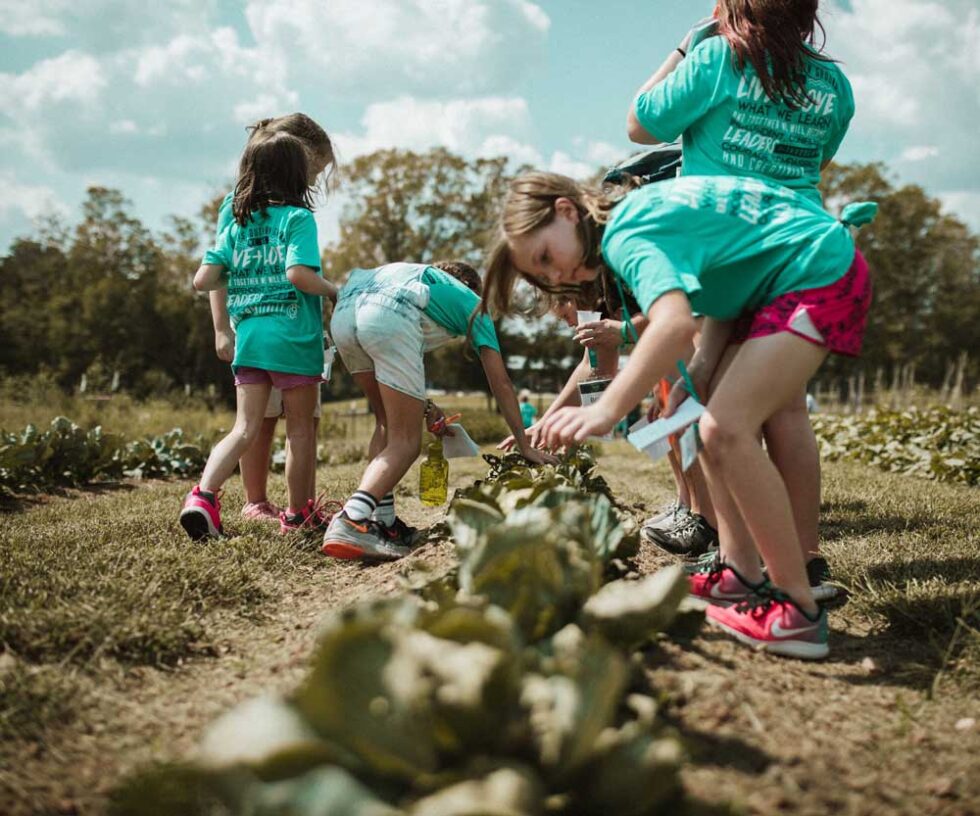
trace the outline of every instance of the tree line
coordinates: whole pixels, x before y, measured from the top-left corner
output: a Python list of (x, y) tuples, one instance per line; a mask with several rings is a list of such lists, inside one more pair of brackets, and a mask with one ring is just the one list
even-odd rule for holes
[[(45, 374), (67, 389), (77, 388), (84, 374), (91, 389), (118, 387), (139, 397), (188, 389), (229, 398), (233, 390), (228, 368), (216, 359), (207, 299), (193, 292), (189, 282), (210, 239), (220, 195), (192, 217), (172, 217), (166, 230), (154, 232), (139, 221), (120, 190), (90, 187), (79, 221), (72, 228), (50, 218), (31, 235), (16, 239), (0, 261), (0, 370), (5, 376)], [(832, 212), (852, 200), (874, 199), (881, 206), (877, 221), (862, 230), (857, 240), (873, 271), (875, 292), (863, 357), (856, 361), (833, 359), (828, 372), (838, 376), (916, 366), (918, 382), (940, 386), (950, 361), (967, 351), (966, 386), (972, 389), (980, 372), (980, 241), (959, 219), (942, 212), (941, 204), (916, 185), (895, 186), (882, 164), (830, 166), (822, 190)], [(340, 281), (353, 267), (369, 267), (400, 260), (460, 259), (479, 266), (494, 229), (497, 204), (511, 175), (505, 158), (467, 160), (441, 148), (422, 153), (387, 149), (357, 158), (346, 168), (339, 236), (322, 253), (325, 274)], [(516, 383), (553, 388), (567, 375), (570, 360), (580, 355), (566, 330), (547, 320), (525, 324), (508, 321), (500, 327), (504, 353), (525, 360), (515, 376)], [(427, 368), (434, 387), (477, 390), (485, 386), (479, 367), (455, 346), (434, 352)], [(349, 377), (335, 376), (331, 392), (339, 398), (355, 393)]]

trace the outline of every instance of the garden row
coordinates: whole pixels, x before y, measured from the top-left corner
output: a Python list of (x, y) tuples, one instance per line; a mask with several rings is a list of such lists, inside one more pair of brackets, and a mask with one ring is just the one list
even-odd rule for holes
[[(128, 441), (119, 434), (104, 433), (100, 426), (87, 431), (65, 417), (56, 417), (44, 431), (30, 424), (20, 433), (0, 432), (0, 493), (36, 492), (124, 478), (190, 477), (202, 470), (214, 436), (186, 435), (179, 427), (160, 435)], [(864, 415), (818, 415), (812, 418), (824, 460), (851, 459), (888, 470), (945, 482), (980, 485), (980, 409), (973, 407), (963, 411), (939, 407), (898, 412), (873, 410)], [(318, 460), (325, 465), (356, 462), (363, 458), (365, 445), (349, 440), (333, 439), (319, 447)], [(505, 435), (499, 418), (484, 411), (467, 428), (477, 442), (490, 442)], [(281, 436), (273, 455), (273, 469), (281, 470), (286, 459)]]
[(129, 779), (114, 794), (112, 811), (117, 814), (333, 814), (421, 815), (580, 813), (642, 815), (681, 805), (678, 769), (684, 755), (680, 741), (658, 714), (658, 694), (649, 686), (640, 649), (669, 626), (693, 629), (701, 622), (698, 612), (679, 612), (687, 584), (679, 566), (642, 579), (624, 578), (638, 545), (635, 522), (615, 506), (603, 481), (594, 477), (592, 460), (578, 452), (558, 466), (530, 469), (519, 456), (492, 458), (489, 478), (457, 494), (447, 519), (459, 560), (447, 574), (415, 581), (403, 595), (365, 603), (328, 615), (307, 678), (286, 697), (261, 697), (241, 705), (214, 723), (205, 735), (200, 757), (193, 762), (161, 767)]
[(872, 410), (866, 414), (842, 416), (834, 415), (818, 415), (811, 418), (821, 449), (821, 457), (826, 460), (850, 459), (878, 467), (887, 471), (917, 476), (944, 482), (964, 483), (968, 485), (980, 485), (980, 409), (974, 407), (961, 411), (943, 407), (919, 409), (913, 407), (905, 411)]

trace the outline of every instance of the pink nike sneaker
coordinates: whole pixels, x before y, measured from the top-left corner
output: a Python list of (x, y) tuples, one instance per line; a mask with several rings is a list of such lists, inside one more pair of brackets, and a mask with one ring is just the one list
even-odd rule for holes
[(761, 592), (742, 602), (728, 608), (711, 605), (707, 610), (706, 619), (708, 623), (728, 633), (743, 643), (771, 653), (804, 659), (821, 659), (829, 655), (828, 638), (828, 625), (826, 611), (821, 608), (815, 617), (811, 617), (786, 595), (775, 588), (763, 588)]
[(278, 523), (280, 519), (281, 508), (266, 500), (261, 502), (248, 502), (241, 508), (241, 517), (246, 520), (253, 521), (270, 521)]
[(200, 485), (196, 485), (185, 498), (179, 519), (181, 525), (193, 540), (200, 540), (211, 537), (217, 537), (223, 535), (223, 529), (220, 517), (220, 492), (212, 494), (201, 490)]
[(343, 506), (338, 502), (326, 500), (322, 495), (315, 500), (309, 499), (305, 507), (301, 508), (298, 513), (291, 514), (287, 508), (279, 513), (280, 533), (285, 534), (296, 532), (320, 532), (326, 529), (335, 514)]
[(697, 601), (698, 605), (705, 606), (712, 604), (722, 606), (728, 606), (748, 599), (758, 590), (766, 585), (766, 581), (754, 584), (748, 581), (735, 569), (721, 560), (717, 553), (714, 559), (689, 576), (690, 590), (691, 597)]

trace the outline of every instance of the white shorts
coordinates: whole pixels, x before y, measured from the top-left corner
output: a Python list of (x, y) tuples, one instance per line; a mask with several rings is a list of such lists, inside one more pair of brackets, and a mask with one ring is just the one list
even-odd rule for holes
[[(270, 391), (265, 413), (265, 419), (285, 417), (282, 398), (282, 393), (280, 389), (273, 387)], [(317, 402), (313, 414), (315, 418), (321, 417), (322, 389), (317, 387)]]
[(341, 301), (332, 316), (330, 334), (349, 373), (373, 372), (378, 382), (414, 398), (424, 400), (426, 395), (424, 363), (425, 344), (420, 308), (379, 293), (366, 293)]

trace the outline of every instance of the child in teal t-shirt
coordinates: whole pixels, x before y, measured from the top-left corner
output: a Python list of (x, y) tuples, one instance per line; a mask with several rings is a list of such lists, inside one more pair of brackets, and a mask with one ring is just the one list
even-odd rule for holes
[[(721, 1), (716, 12), (718, 20), (700, 24), (689, 36), (690, 52), (682, 45), (636, 95), (630, 114), (630, 138), (641, 143), (672, 141), (682, 136), (683, 175), (740, 175), (775, 181), (820, 202), (820, 169), (832, 159), (842, 141), (855, 110), (851, 85), (837, 64), (814, 49), (808, 41), (816, 24), (815, 3), (812, 16), (799, 20), (774, 6), (756, 10), (757, 23), (744, 31), (744, 18), (730, 13), (726, 0)], [(794, 52), (776, 57), (767, 48), (788, 38), (799, 40)]]
[(522, 393), (520, 397), (520, 411), (524, 428), (527, 429), (532, 426), (537, 415), (537, 410), (530, 400), (530, 394), (526, 393)]
[[(722, 530), (738, 525), (750, 531), (748, 552), (734, 551), (690, 579), (691, 592), (699, 598), (728, 601), (733, 607), (708, 606), (708, 621), (744, 641), (778, 654), (817, 659), (828, 654), (827, 622), (811, 591), (785, 482), (757, 441), (763, 424), (796, 397), (830, 352), (853, 354), (858, 352), (870, 302), (870, 280), (866, 264), (855, 249), (848, 229), (809, 198), (780, 186), (754, 179), (710, 176), (682, 177), (635, 190), (618, 201), (556, 173), (529, 173), (512, 181), (501, 215), (501, 237), (488, 258), (484, 309), (507, 315), (518, 279), (549, 292), (564, 291), (603, 279), (603, 288), (629, 286), (649, 321), (626, 365), (595, 404), (587, 407), (559, 409), (545, 420), (542, 435), (548, 446), (567, 445), (605, 434), (682, 360), (697, 331), (693, 311), (705, 315), (698, 351), (671, 394), (665, 413), (668, 417), (689, 393), (704, 398), (709, 381), (714, 383), (699, 424), (705, 455), (701, 457)], [(738, 344), (728, 345), (734, 332), (740, 332)], [(760, 555), (769, 576), (761, 574)]]
[[(278, 388), (272, 387), (262, 426), (254, 442), (239, 461), (239, 465), (245, 501), (240, 513), (244, 519), (270, 522), (281, 528), (281, 508), (271, 501), (268, 494), (268, 478), (271, 449), (277, 423), (283, 412), (282, 395)], [(322, 178), (329, 179), (335, 169), (336, 163), (332, 141), (322, 127), (303, 113), (293, 113), (269, 119), (263, 119), (249, 127), (249, 141), (274, 132), (285, 132), (300, 139), (308, 151), (310, 162), (309, 185), (327, 191), (329, 184), (318, 184)], [(231, 363), (234, 357), (235, 337), (227, 307), (228, 290), (224, 288), (209, 292), (216, 353), (220, 360)], [(214, 245), (220, 241), (223, 233), (234, 221), (233, 211), (234, 193), (229, 193), (221, 202), (217, 214)], [(314, 444), (319, 421), (320, 405), (319, 398), (314, 413)], [(311, 496), (317, 492), (312, 482), (310, 488)], [(214, 258), (215, 263), (221, 263), (220, 258)]]
[[(426, 398), (425, 353), (459, 337), (467, 337), (478, 356), (489, 386), (523, 455), (536, 462), (553, 461), (549, 456), (531, 448), (526, 439), (515, 392), (505, 366), (492, 320), (479, 311), (482, 283), (476, 271), (467, 264), (454, 262), (437, 264), (393, 263), (374, 269), (354, 269), (344, 287), (331, 321), (331, 333), (345, 366), (365, 394), (377, 421), (369, 449), (370, 461), (355, 492), (331, 522), (325, 534), (322, 551), (333, 558), (394, 560), (408, 554), (416, 532), (396, 517), (393, 491), (417, 457), (420, 449), (423, 420), (433, 434), (452, 435), (443, 412)], [(388, 518), (377, 513), (384, 507)]]
[(301, 140), (282, 131), (251, 139), (242, 155), (233, 206), (234, 222), (226, 227), (194, 277), (195, 288), (205, 291), (228, 286), (228, 310), (235, 329), (234, 362), (237, 402), (235, 428), (213, 448), (199, 483), (186, 498), (179, 518), (182, 525), (193, 539), (222, 534), (218, 493), (261, 428), (271, 387), (282, 390), (289, 444), (286, 471), (289, 506), (281, 518), (283, 531), (323, 523), (310, 492), (315, 461), (313, 442), (313, 416), (322, 368), (322, 296), (336, 296), (336, 287), (320, 276), (316, 228), (311, 210), (308, 153)]

